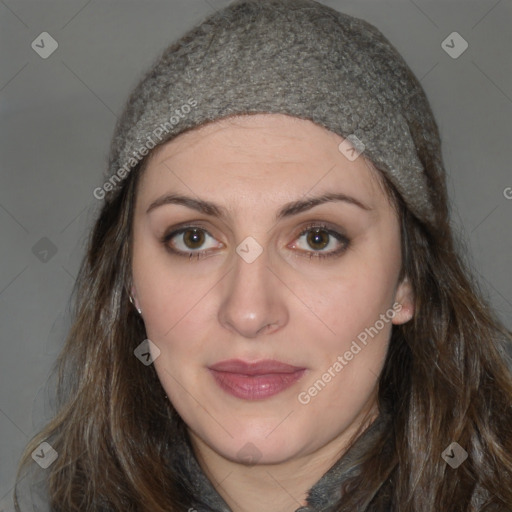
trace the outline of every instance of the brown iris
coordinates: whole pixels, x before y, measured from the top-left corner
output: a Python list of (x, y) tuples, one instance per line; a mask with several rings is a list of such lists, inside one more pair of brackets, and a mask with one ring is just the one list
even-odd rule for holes
[(205, 238), (204, 232), (200, 230), (196, 229), (189, 229), (184, 232), (183, 237), (184, 242), (187, 247), (191, 249), (196, 249), (202, 246), (204, 242)]
[(312, 229), (307, 236), (307, 242), (312, 249), (319, 250), (325, 248), (328, 244), (330, 235), (323, 229)]

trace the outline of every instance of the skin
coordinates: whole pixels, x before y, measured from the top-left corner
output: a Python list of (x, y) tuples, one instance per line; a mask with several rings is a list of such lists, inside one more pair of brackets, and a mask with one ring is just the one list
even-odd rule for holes
[[(133, 273), (132, 293), (144, 319), (148, 337), (161, 351), (154, 364), (164, 390), (187, 425), (199, 463), (229, 506), (235, 511), (293, 511), (305, 503), (308, 490), (344, 452), (358, 428), (369, 424), (376, 416), (377, 381), (384, 362), (392, 325), (409, 321), (414, 313), (412, 293), (408, 281), (398, 282), (401, 263), (399, 220), (377, 176), (378, 172), (362, 155), (352, 162), (337, 149), (343, 138), (309, 121), (278, 114), (259, 114), (218, 121), (183, 134), (154, 150), (139, 184), (134, 218)], [(207, 367), (217, 362), (234, 358), (250, 361), (274, 359), (307, 369), (303, 377), (284, 392), (262, 400), (243, 400), (226, 393), (216, 384)], [(307, 390), (347, 351), (357, 336), (393, 307), (397, 301), (402, 309), (307, 404), (299, 403), (298, 394)], [(190, 259), (170, 253), (160, 239), (179, 223), (190, 223), (207, 231), (203, 246), (187, 246), (181, 234), (166, 243), (189, 253), (208, 249), (206, 257)], [(328, 201), (295, 215), (276, 220), (276, 214), (285, 204), (329, 192), (344, 193), (365, 205), (366, 209), (347, 201)], [(146, 212), (155, 200), (171, 192), (210, 201), (226, 209), (223, 219), (177, 204), (165, 204)], [(308, 245), (308, 236), (299, 234), (310, 224), (327, 226), (349, 238), (348, 246), (323, 232), (324, 248)], [(247, 236), (253, 237), (264, 250), (251, 264), (237, 255), (236, 248)], [(254, 444), (254, 463), (245, 464), (242, 455), (249, 450), (247, 443)], [(343, 247), (341, 254), (325, 258), (309, 255), (334, 251)]]

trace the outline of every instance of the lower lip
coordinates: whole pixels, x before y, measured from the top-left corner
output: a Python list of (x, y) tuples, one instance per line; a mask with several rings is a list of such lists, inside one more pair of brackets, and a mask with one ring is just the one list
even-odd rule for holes
[(256, 375), (252, 376), (241, 374), (213, 370), (209, 369), (216, 382), (223, 390), (236, 397), (247, 400), (255, 400), (264, 399), (275, 395), (287, 389), (300, 379), (306, 371), (305, 369), (290, 373)]

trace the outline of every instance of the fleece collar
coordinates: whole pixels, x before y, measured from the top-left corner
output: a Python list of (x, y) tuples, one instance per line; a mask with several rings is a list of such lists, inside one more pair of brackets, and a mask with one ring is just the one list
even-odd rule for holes
[[(381, 414), (357, 440), (352, 446), (312, 487), (309, 491), (307, 499), (307, 505), (299, 507), (295, 512), (334, 512), (335, 506), (341, 498), (341, 484), (355, 472), (358, 459), (368, 451), (384, 429), (389, 425), (386, 417)], [(179, 430), (178, 438), (175, 443), (176, 448), (172, 462), (174, 468), (182, 482), (185, 494), (183, 498), (184, 502), (190, 503), (190, 509), (200, 512), (233, 512), (216, 490), (200, 466), (194, 452), (187, 432), (184, 428)]]

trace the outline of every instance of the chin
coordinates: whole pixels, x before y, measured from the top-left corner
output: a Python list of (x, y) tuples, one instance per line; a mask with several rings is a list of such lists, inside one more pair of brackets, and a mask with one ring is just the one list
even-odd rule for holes
[[(283, 463), (291, 459), (296, 457), (306, 449), (306, 443), (297, 438), (289, 429), (285, 429), (280, 433), (275, 432), (270, 434), (258, 434), (254, 433), (254, 428), (249, 428), (247, 431), (234, 433), (234, 439), (215, 440), (210, 440), (209, 444), (217, 453), (234, 462), (249, 466), (265, 464), (276, 464)], [(272, 430), (264, 429), (267, 432)]]

